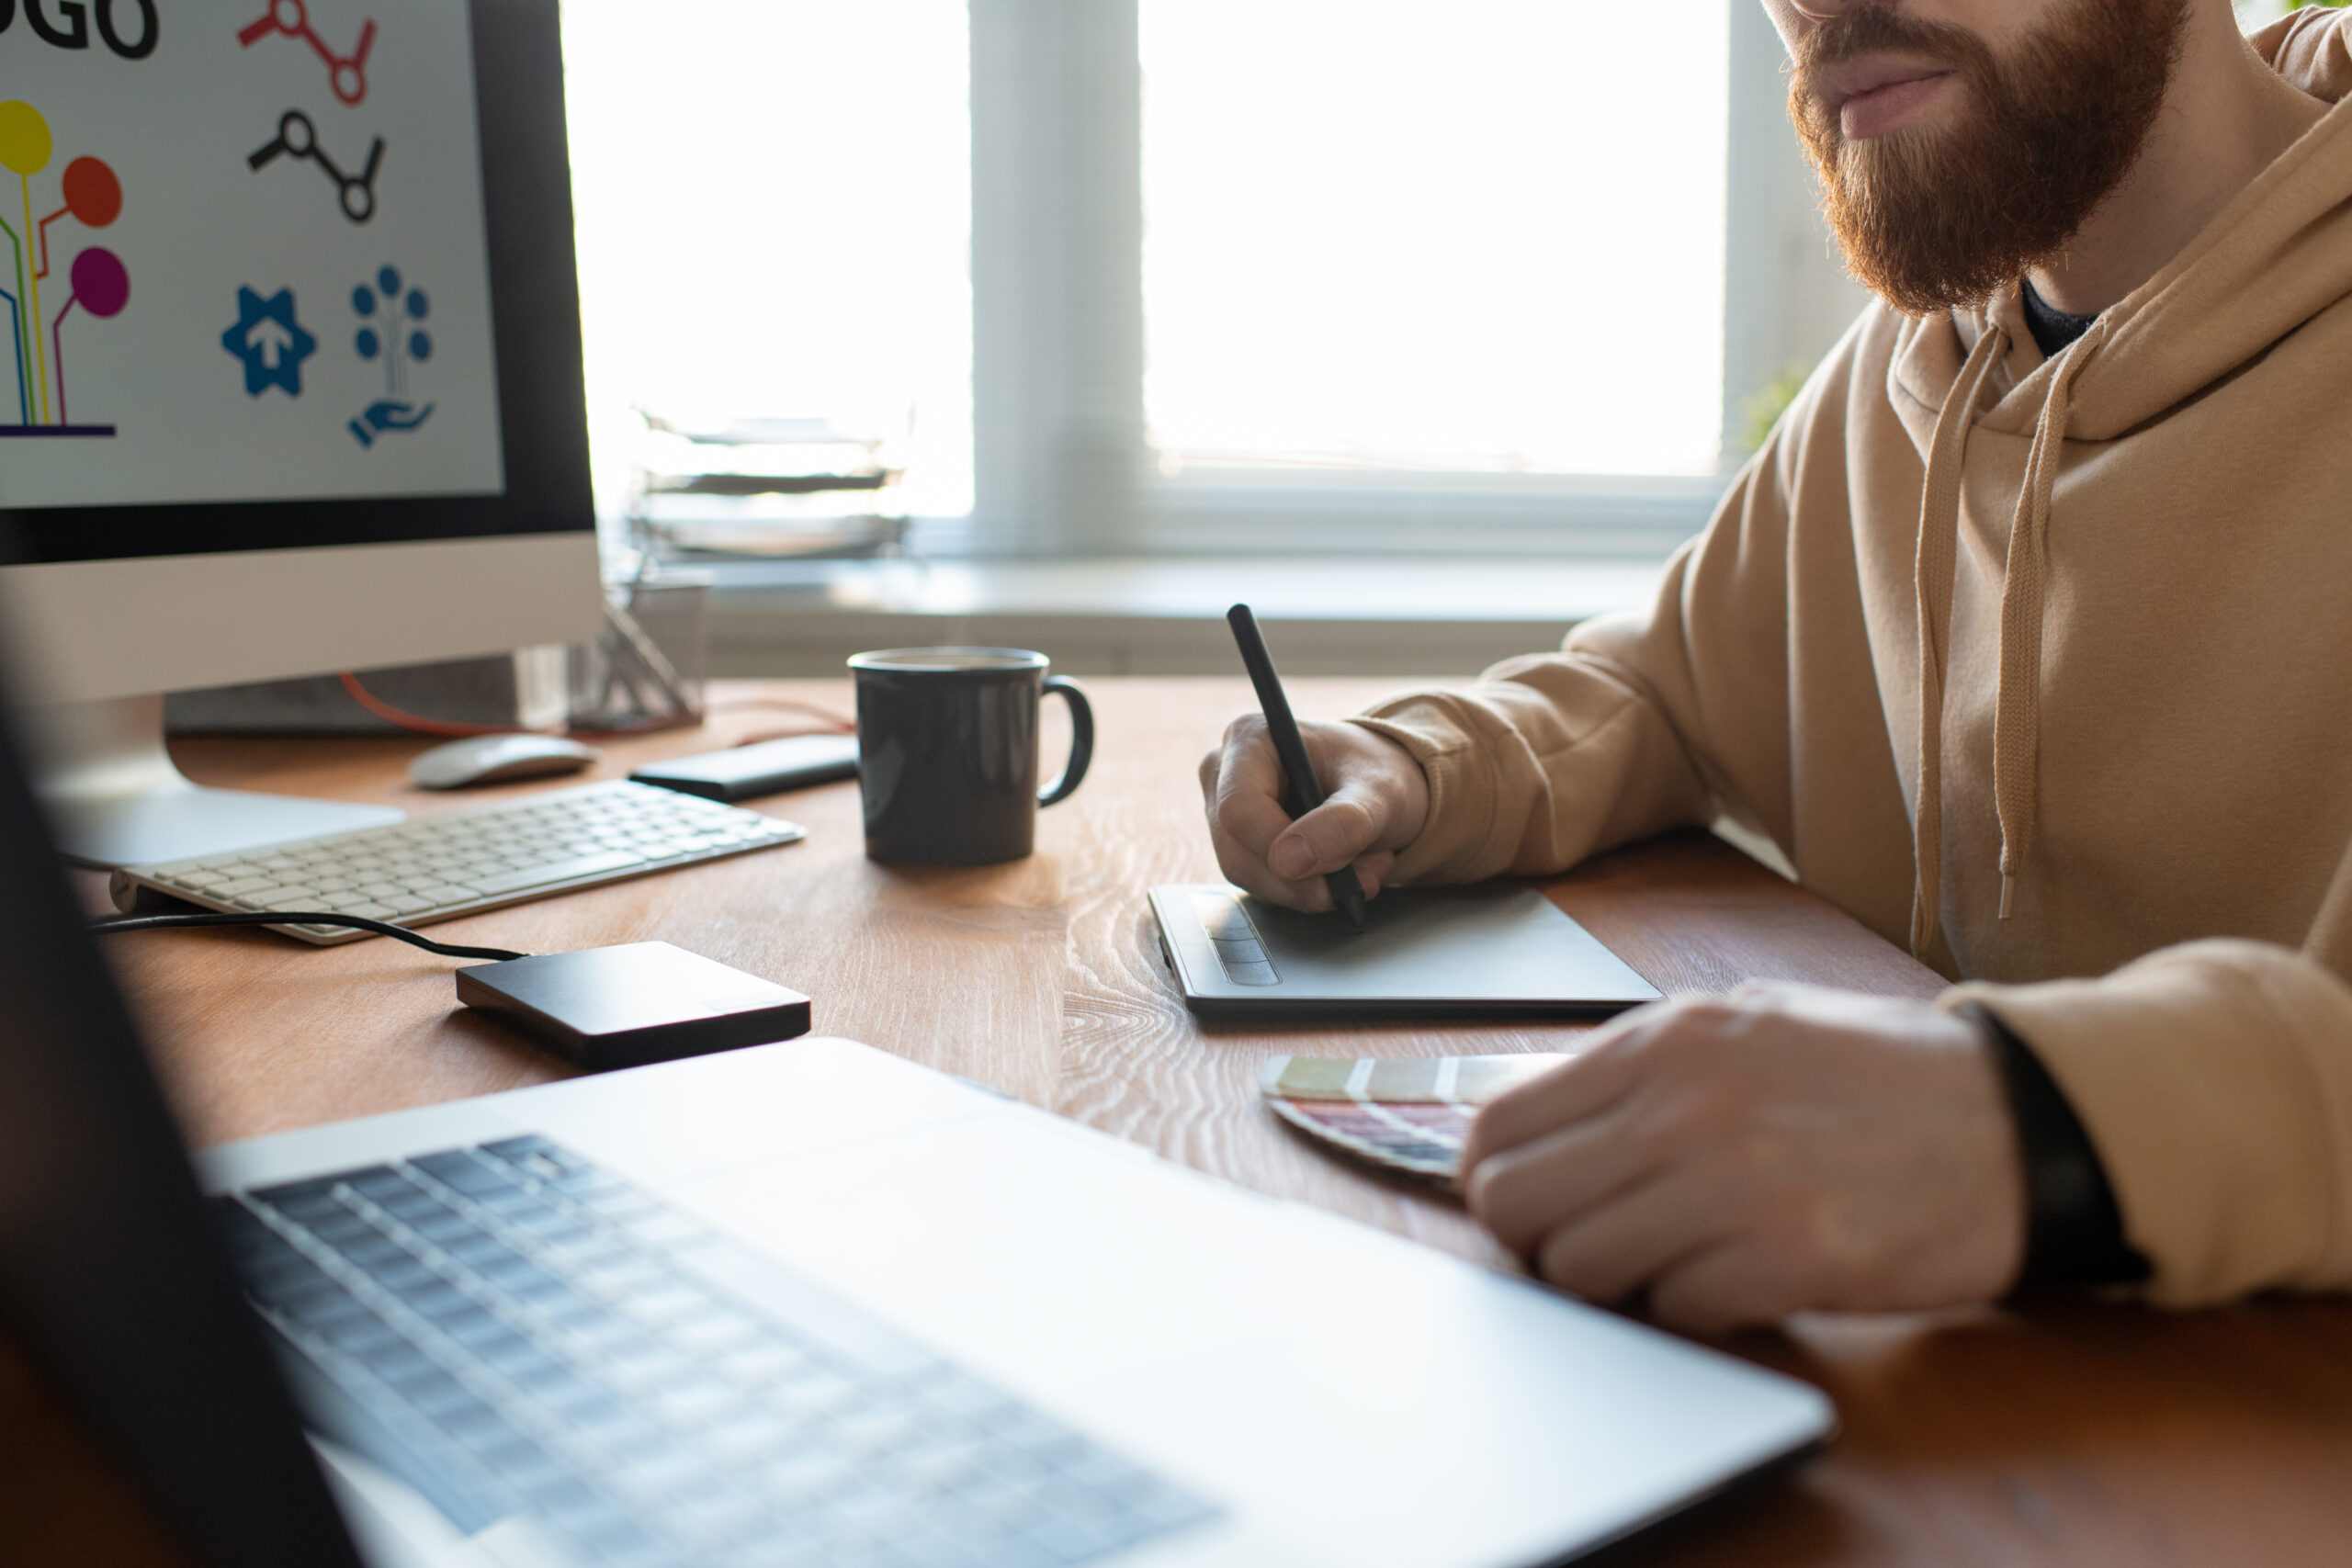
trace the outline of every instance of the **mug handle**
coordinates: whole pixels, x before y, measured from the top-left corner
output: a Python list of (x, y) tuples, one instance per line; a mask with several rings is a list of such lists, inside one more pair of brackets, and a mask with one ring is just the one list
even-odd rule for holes
[(1043, 682), (1043, 694), (1061, 694), (1069, 707), (1072, 731), (1070, 750), (1062, 773), (1038, 793), (1039, 807), (1049, 807), (1071, 795), (1082, 780), (1090, 765), (1094, 739), (1094, 722), (1089, 701), (1081, 687), (1068, 678), (1048, 675)]

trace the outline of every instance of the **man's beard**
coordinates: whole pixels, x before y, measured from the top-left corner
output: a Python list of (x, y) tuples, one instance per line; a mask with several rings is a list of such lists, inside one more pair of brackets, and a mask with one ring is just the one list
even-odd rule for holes
[[(1982, 299), (2056, 254), (2131, 170), (2160, 108), (2181, 49), (2190, 0), (2066, 0), (2049, 21), (2003, 58), (1965, 28), (1905, 17), (1883, 0), (1864, 0), (1810, 36), (1796, 64), (1790, 96), (1791, 116), (1824, 184), (1823, 205), (1854, 276), (1899, 309), (1917, 316)], [(1820, 81), (1826, 67), (1879, 50), (1923, 54), (1955, 70), (1965, 100), (1951, 122), (1849, 141)]]

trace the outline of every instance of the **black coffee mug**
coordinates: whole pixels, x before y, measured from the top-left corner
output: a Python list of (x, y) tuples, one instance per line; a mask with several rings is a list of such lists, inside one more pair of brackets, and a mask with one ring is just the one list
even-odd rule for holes
[[(1037, 809), (1067, 798), (1081, 782), (1091, 760), (1094, 725), (1088, 699), (1075, 682), (1046, 674), (1049, 661), (1043, 653), (977, 647), (882, 649), (853, 656), (866, 853), (874, 861), (892, 863), (951, 865), (996, 863), (1025, 857), (1033, 852)], [(1061, 775), (1042, 790), (1037, 787), (1040, 705), (1048, 692), (1067, 700), (1072, 723), (1071, 750)]]

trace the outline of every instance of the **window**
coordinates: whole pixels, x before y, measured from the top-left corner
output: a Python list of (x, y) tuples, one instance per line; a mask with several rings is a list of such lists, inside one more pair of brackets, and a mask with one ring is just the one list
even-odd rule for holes
[(1141, 0), (1148, 430), (1166, 474), (1201, 464), (1690, 475), (1715, 471), (1722, 430), (1726, 8), (1685, 10), (1673, 23), (1672, 76), (1715, 91), (1679, 90), (1657, 74), (1659, 16), (1645, 7), (1563, 0), (1461, 0), (1440, 10), (1396, 0)]
[(902, 503), (921, 514), (965, 513), (972, 496), (967, 25), (964, 0), (688, 0), (655, 7), (628, 0), (565, 0), (564, 45), (591, 429), (600, 514), (617, 516), (646, 429), (638, 409), (695, 424), (760, 417), (819, 421), (890, 439), (905, 463)]
[(601, 511), (616, 513), (649, 411), (700, 422), (763, 416), (821, 420), (900, 439), (916, 547), (923, 552), (1050, 556), (1351, 550), (1659, 555), (1702, 523), (1736, 460), (1755, 393), (1813, 364), (1860, 303), (1830, 258), (1781, 105), (1781, 49), (1756, 0), (1720, 0), (1661, 15), (1614, 0), (1466, 0), (1441, 10), (1379, 0), (565, 0), (587, 367)]

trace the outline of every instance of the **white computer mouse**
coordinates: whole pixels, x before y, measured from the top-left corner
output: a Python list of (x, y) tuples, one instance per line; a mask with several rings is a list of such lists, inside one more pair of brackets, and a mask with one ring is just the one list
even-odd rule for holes
[(423, 788), (443, 790), (495, 784), (575, 772), (599, 760), (602, 753), (591, 747), (564, 738), (529, 733), (511, 733), (466, 738), (433, 748), (413, 758), (407, 768), (412, 782)]

